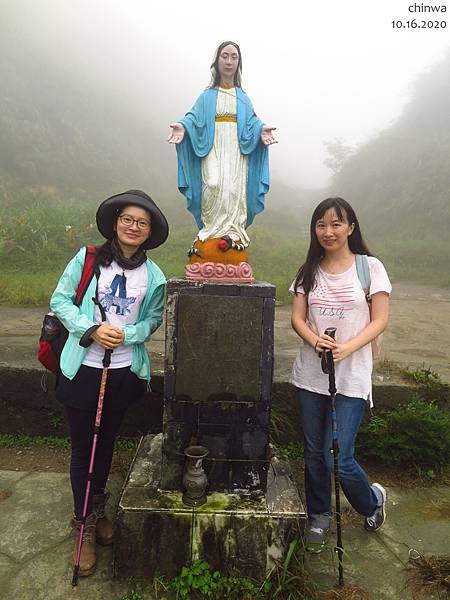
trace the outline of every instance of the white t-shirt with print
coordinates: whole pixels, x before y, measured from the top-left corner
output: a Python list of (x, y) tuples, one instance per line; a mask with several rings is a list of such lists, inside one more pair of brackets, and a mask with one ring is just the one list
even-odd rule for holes
[[(100, 274), (98, 284), (98, 298), (105, 311), (107, 323), (121, 329), (128, 324), (136, 324), (141, 304), (147, 291), (148, 275), (146, 262), (133, 270), (123, 270), (114, 260), (109, 266), (100, 268)], [(112, 352), (110, 368), (118, 368), (130, 366), (132, 361), (132, 346), (121, 345)], [(94, 341), (90, 346), (82, 364), (90, 367), (103, 368), (103, 360), (105, 349)], [(100, 309), (95, 306), (94, 321), (100, 325), (102, 321)]]
[[(336, 327), (336, 342), (343, 343), (357, 336), (370, 322), (369, 308), (356, 269), (356, 262), (342, 274), (328, 274), (318, 267), (315, 287), (308, 294), (307, 320), (312, 330), (321, 335), (327, 327)], [(372, 351), (370, 342), (343, 360), (335, 364), (336, 386), (338, 393), (351, 397), (362, 398), (371, 402), (372, 382)], [(329, 377), (322, 372), (320, 359), (310, 344), (302, 343), (293, 367), (291, 382), (297, 387), (325, 395), (329, 394)], [(376, 257), (368, 257), (368, 261), (371, 283), (369, 293), (386, 292), (390, 295), (392, 287), (383, 264)], [(297, 292), (304, 293), (302, 286), (297, 286)], [(288, 291), (294, 294), (294, 282)]]

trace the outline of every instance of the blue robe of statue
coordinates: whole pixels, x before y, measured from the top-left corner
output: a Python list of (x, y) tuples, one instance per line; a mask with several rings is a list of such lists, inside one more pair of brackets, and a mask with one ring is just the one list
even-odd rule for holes
[[(202, 191), (202, 184), (201, 161), (210, 151), (214, 142), (215, 122), (218, 88), (207, 88), (200, 96), (190, 111), (179, 122), (186, 128), (186, 134), (182, 142), (176, 145), (178, 160), (178, 187), (182, 194), (186, 197), (188, 210), (192, 213), (200, 230), (204, 226), (201, 215)], [(250, 99), (241, 88), (236, 87), (237, 103), (237, 120), (238, 142), (241, 153), (248, 156), (247, 195), (247, 213), (246, 228), (252, 223), (255, 216), (264, 209), (265, 195), (269, 189), (268, 147), (262, 143), (260, 138), (263, 122), (256, 116)]]

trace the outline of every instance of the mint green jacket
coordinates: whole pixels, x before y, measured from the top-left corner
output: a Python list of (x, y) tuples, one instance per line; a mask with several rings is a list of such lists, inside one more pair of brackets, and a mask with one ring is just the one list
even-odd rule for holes
[[(65, 377), (72, 380), (78, 371), (87, 352), (87, 348), (80, 346), (79, 342), (84, 333), (90, 328), (96, 325), (94, 318), (95, 305), (92, 299), (96, 295), (97, 277), (93, 277), (79, 307), (74, 304), (76, 291), (81, 278), (86, 252), (85, 246), (77, 254), (67, 265), (50, 300), (50, 307), (70, 333), (62, 352), (60, 362), (61, 370)], [(161, 324), (164, 304), (165, 286), (166, 279), (159, 267), (151, 260), (147, 258), (148, 284), (148, 290), (140, 307), (137, 324), (124, 326), (124, 345), (133, 345), (131, 371), (141, 378), (150, 381), (150, 361), (143, 343), (150, 340), (151, 335)]]

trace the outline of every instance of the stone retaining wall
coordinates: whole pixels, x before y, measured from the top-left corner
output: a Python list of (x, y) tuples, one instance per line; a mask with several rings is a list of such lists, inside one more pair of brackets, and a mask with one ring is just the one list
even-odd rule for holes
[[(0, 367), (0, 433), (13, 433), (37, 436), (57, 436), (66, 437), (68, 433), (61, 404), (54, 397), (54, 377), (50, 374), (46, 374), (48, 392), (42, 389), (43, 370)], [(137, 403), (128, 412), (120, 432), (121, 436), (132, 437), (158, 432), (162, 430), (163, 375), (157, 374), (152, 377), (151, 385), (152, 391), (146, 394), (142, 402)], [(439, 392), (433, 392), (428, 389), (405, 384), (377, 383), (374, 387), (375, 412), (379, 412), (408, 402), (414, 392), (418, 392), (426, 398), (439, 400), (440, 404), (450, 407), (448, 386), (443, 386)], [(291, 421), (293, 432), (283, 437), (282, 442), (295, 441), (295, 432), (301, 433), (301, 424), (293, 393), (293, 388), (288, 382), (275, 382), (273, 386), (273, 407), (280, 419), (287, 418)], [(367, 410), (366, 419), (371, 414)]]

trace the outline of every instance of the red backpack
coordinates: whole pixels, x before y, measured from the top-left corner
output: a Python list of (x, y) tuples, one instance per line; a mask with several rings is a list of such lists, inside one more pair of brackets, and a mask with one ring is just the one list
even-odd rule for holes
[[(68, 331), (54, 313), (48, 312), (44, 317), (38, 348), (37, 357), (40, 363), (47, 369), (57, 375), (60, 369), (60, 356), (68, 337)], [(96, 249), (94, 246), (88, 246), (86, 252), (85, 260), (79, 284), (76, 293), (74, 304), (80, 306), (86, 291), (91, 281), (94, 274), (93, 264), (95, 259)]]

